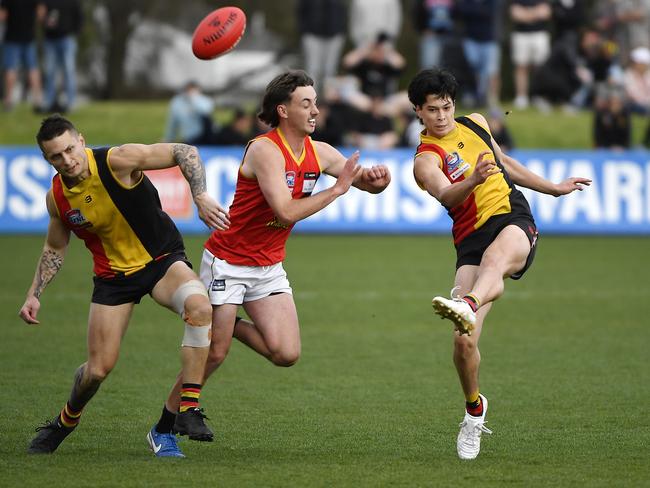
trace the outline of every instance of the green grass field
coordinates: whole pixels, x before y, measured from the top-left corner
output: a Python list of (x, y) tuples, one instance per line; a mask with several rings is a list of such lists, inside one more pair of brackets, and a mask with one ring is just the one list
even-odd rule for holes
[[(152, 143), (160, 141), (164, 134), (168, 105), (168, 101), (112, 101), (108, 102), (92, 102), (67, 115), (82, 132), (90, 146), (131, 142)], [(511, 131), (517, 147), (524, 149), (555, 148), (560, 149), (589, 149), (593, 148), (592, 137), (592, 114), (587, 110), (574, 115), (566, 115), (558, 110), (550, 114), (542, 114), (534, 109), (512, 112), (504, 121)], [(11, 113), (0, 113), (0, 145), (35, 145), (34, 137), (44, 116), (33, 114), (28, 106), (23, 104)], [(633, 116), (632, 146), (640, 145), (649, 122), (647, 117)], [(214, 114), (218, 122), (224, 122), (230, 119), (231, 110), (218, 108)], [(469, 113), (465, 108), (457, 107), (457, 115)]]
[[(41, 236), (1, 236), (0, 241), (3, 275), (0, 287), (3, 314), (2, 369), (3, 408), (0, 414), (0, 486), (48, 487), (71, 486), (365, 487), (386, 486), (494, 487), (517, 486), (577, 487), (648, 486), (647, 456), (650, 437), (647, 407), (650, 370), (648, 366), (650, 273), (649, 238), (542, 237), (535, 264), (523, 280), (506, 284), (506, 293), (490, 314), (482, 339), (482, 390), (490, 400), (489, 425), (495, 434), (484, 437), (480, 458), (470, 463), (457, 460), (454, 441), (463, 412), (463, 399), (451, 360), (451, 325), (433, 316), (429, 301), (434, 294), (447, 294), (453, 278), (453, 250), (448, 236), (294, 236), (289, 240), (287, 265), (302, 325), (303, 357), (294, 368), (278, 369), (240, 344), (235, 344), (226, 363), (205, 388), (202, 400), (217, 436), (211, 445), (184, 441), (180, 445), (188, 457), (182, 460), (155, 459), (146, 447), (145, 434), (156, 419), (178, 366), (179, 320), (146, 299), (136, 309), (118, 365), (85, 411), (81, 424), (53, 456), (29, 456), (24, 452), (36, 425), (59, 410), (67, 398), (74, 370), (85, 358), (86, 316), (91, 289), (90, 256), (75, 240), (63, 269), (43, 295), (40, 326), (26, 326), (17, 317), (42, 244)], [(197, 264), (203, 237), (186, 238), (191, 257)]]

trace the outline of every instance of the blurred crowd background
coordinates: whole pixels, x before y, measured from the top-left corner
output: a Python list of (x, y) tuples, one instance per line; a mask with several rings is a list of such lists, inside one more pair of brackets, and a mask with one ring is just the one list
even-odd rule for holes
[[(632, 114), (643, 117), (648, 127), (640, 144), (650, 145), (650, 0), (277, 0), (273, 2), (254, 0), (220, 2), (197, 0), (0, 0), (3, 116), (9, 116), (17, 104), (30, 104), (36, 113), (69, 112), (92, 100), (170, 98), (168, 120), (162, 140), (205, 144), (240, 145), (265, 129), (254, 115), (264, 86), (274, 75), (288, 68), (303, 68), (316, 80), (320, 112), (316, 137), (334, 145), (376, 149), (417, 145), (420, 128), (404, 91), (411, 77), (421, 69), (438, 66), (450, 69), (460, 81), (459, 112), (481, 111), (487, 116), (496, 140), (507, 150), (515, 145), (503, 115), (508, 110), (534, 110), (551, 117), (568, 117), (587, 111), (593, 116), (593, 147), (626, 149), (635, 145), (631, 139)], [(212, 61), (199, 61), (191, 55), (190, 40), (193, 29), (209, 11), (224, 5), (238, 5), (248, 16), (247, 30), (239, 46), (229, 54)], [(227, 108), (227, 119), (215, 114)]]

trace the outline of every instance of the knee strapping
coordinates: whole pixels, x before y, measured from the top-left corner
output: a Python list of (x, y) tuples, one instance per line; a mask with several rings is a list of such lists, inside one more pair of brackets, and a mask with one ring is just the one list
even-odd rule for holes
[(185, 327), (185, 331), (182, 342), (182, 346), (193, 347), (209, 347), (211, 340), (211, 325), (203, 326), (194, 326), (186, 324)]
[(202, 295), (208, 298), (208, 294), (203, 283), (198, 280), (191, 280), (179, 286), (172, 296), (172, 306), (175, 311), (184, 318), (184, 304), (188, 297), (192, 295)]

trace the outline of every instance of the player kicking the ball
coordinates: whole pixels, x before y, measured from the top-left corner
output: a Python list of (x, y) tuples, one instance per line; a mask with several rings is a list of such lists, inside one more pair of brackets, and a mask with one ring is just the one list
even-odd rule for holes
[[(277, 76), (267, 86), (259, 118), (272, 127), (270, 131), (257, 137), (247, 145), (239, 171), (234, 200), (230, 208), (230, 229), (214, 231), (206, 243), (199, 275), (207, 287), (213, 310), (212, 340), (205, 375), (206, 380), (224, 361), (230, 348), (233, 336), (276, 365), (290, 367), (300, 358), (301, 346), (298, 318), (291, 288), (282, 264), (285, 257), (285, 244), (295, 223), (319, 211), (347, 192), (352, 185), (374, 194), (383, 191), (390, 182), (390, 174), (386, 166), (360, 167), (357, 152), (347, 159), (337, 150), (328, 144), (312, 140), (309, 135), (314, 131), (318, 114), (313, 80), (303, 71), (292, 71)], [(322, 172), (338, 178), (334, 185), (317, 193), (312, 193)], [(167, 415), (178, 410), (180, 380), (171, 392), (166, 405)], [(237, 319), (237, 311), (241, 305), (253, 321)]]
[(435, 297), (432, 305), (437, 314), (452, 321), (455, 329), (454, 360), (466, 401), (466, 409), (457, 440), (457, 451), (460, 459), (475, 459), (480, 452), (481, 433), (492, 433), (484, 424), (489, 402), (479, 391), (479, 371), (480, 357), (478, 346), (484, 320), (493, 303), (504, 292), (504, 278), (519, 279), (532, 263), (536, 248), (538, 234), (529, 206), (522, 193), (514, 187), (514, 183), (536, 191), (557, 196), (568, 194), (590, 184), (590, 179), (571, 177), (556, 185), (533, 173), (514, 159), (504, 154), (491, 136), (486, 119), (477, 113), (455, 119), (456, 79), (446, 70), (431, 69), (420, 72), (411, 82), (408, 89), (409, 98), (424, 127), (414, 161), (414, 175), (418, 184), (447, 208), (453, 221), (452, 232), (457, 253), (455, 283), (451, 298)]

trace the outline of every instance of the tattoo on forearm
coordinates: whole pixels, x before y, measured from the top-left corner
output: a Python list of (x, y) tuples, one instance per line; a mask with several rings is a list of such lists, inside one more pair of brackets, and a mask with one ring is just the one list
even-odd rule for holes
[(184, 176), (188, 182), (193, 196), (196, 196), (206, 191), (206, 180), (204, 168), (197, 151), (191, 146), (184, 144), (174, 144), (173, 149), (174, 158), (181, 170)]
[(43, 251), (36, 274), (36, 286), (34, 290), (34, 296), (39, 299), (44, 289), (51, 281), (57, 273), (63, 264), (63, 256), (55, 251), (47, 249)]

